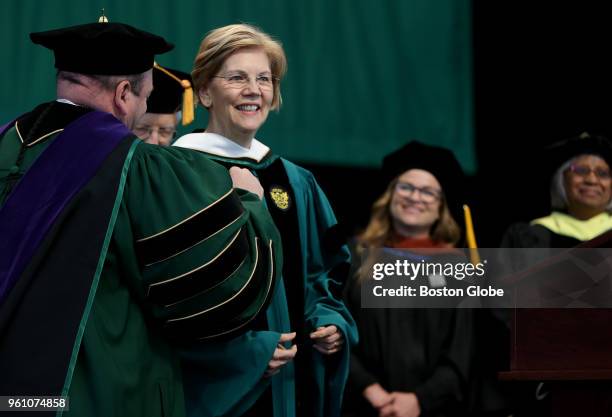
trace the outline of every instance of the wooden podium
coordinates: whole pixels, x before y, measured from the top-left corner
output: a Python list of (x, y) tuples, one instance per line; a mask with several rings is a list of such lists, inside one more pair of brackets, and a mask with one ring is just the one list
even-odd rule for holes
[(511, 336), (511, 356), (510, 371), (500, 373), (500, 379), (510, 381), (529, 381), (546, 383), (539, 395), (549, 395), (550, 415), (555, 417), (568, 416), (612, 417), (612, 309), (515, 309), (513, 313)]
[[(612, 308), (587, 308), (583, 309), (569, 308), (517, 308), (512, 311), (510, 370), (499, 374), (501, 380), (543, 382), (539, 395), (544, 396), (548, 395), (545, 415), (556, 417), (568, 416), (579, 417), (612, 417)], [(593, 248), (608, 247), (612, 240), (612, 233), (608, 233), (579, 246), (583, 248)], [(523, 274), (522, 279), (530, 279), (529, 274)]]

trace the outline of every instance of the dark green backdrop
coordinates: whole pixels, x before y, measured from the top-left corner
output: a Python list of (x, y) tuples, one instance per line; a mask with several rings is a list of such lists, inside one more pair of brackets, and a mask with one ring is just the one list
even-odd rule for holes
[[(259, 26), (282, 42), (288, 55), (289, 72), (282, 86), (284, 103), (280, 113), (272, 115), (257, 136), (281, 154), (298, 161), (327, 164), (377, 166), (382, 156), (412, 138), (451, 147), (469, 172), (475, 170), (473, 114), (471, 30), (470, 0), (398, 0), (394, 1), (348, 0), (310, 0), (306, 1), (274, 0), (215, 0), (138, 1), (42, 0), (3, 0), (0, 18), (1, 101), (0, 114), (2, 121), (26, 111), (38, 102), (54, 98), (54, 74), (52, 53), (29, 42), (29, 32), (95, 21), (103, 6), (110, 20), (123, 22), (160, 34), (176, 44), (176, 50), (158, 58), (161, 64), (189, 71), (200, 41), (205, 33), (214, 27), (237, 22), (248, 22)], [(196, 124), (203, 128), (206, 115), (199, 109)]]

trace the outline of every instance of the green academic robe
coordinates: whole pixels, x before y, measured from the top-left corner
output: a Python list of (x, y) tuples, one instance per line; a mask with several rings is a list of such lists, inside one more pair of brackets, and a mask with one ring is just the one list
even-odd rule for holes
[[(174, 146), (195, 149), (226, 166), (239, 166), (249, 169), (257, 175), (264, 189), (268, 209), (281, 233), (284, 259), (283, 277), (267, 312), (267, 321), (240, 338), (209, 349), (207, 353), (184, 352), (183, 366), (188, 372), (186, 391), (190, 416), (240, 416), (252, 405), (260, 394), (271, 384), (274, 417), (292, 417), (296, 415), (296, 397), (299, 402), (298, 415), (329, 417), (339, 416), (343, 392), (349, 369), (349, 348), (358, 341), (355, 323), (341, 299), (340, 289), (348, 273), (350, 256), (347, 246), (335, 239), (334, 230), (337, 223), (331, 207), (325, 195), (310, 172), (270, 152), (266, 146), (255, 140), (250, 150), (238, 147), (229, 140), (218, 135), (196, 133), (179, 138)], [(297, 331), (298, 352), (295, 361), (284, 366), (279, 374), (265, 380), (262, 376), (282, 333), (292, 332)], [(324, 356), (314, 349), (308, 335), (320, 326), (335, 325), (343, 334), (346, 340), (345, 349), (330, 356)], [(207, 400), (220, 397), (226, 401), (212, 404)]]
[[(72, 343), (72, 358), (65, 374), (63, 393), (70, 397), (70, 410), (63, 415), (86, 416), (185, 416), (183, 380), (178, 353), (179, 348), (195, 351), (218, 338), (243, 334), (256, 315), (268, 305), (277, 281), (275, 277), (282, 264), (278, 233), (262, 202), (253, 194), (233, 189), (231, 180), (224, 168), (195, 152), (177, 148), (163, 148), (145, 144), (132, 136), (127, 138), (129, 150), (119, 173), (116, 194), (105, 196), (115, 201), (111, 218), (92, 219), (108, 225), (107, 238), (99, 258), (101, 267), (93, 281), (89, 300), (80, 320), (79, 332)], [(0, 208), (10, 196), (10, 192), (65, 127), (86, 113), (69, 104), (53, 102), (40, 107), (7, 131), (0, 139)], [(74, 241), (74, 253), (56, 253), (52, 242), (44, 242), (48, 257), (66, 263), (87, 262)], [(44, 344), (27, 348), (34, 355), (46, 355)], [(0, 338), (0, 356), (10, 341), (3, 334)], [(61, 300), (47, 299), (50, 306), (60, 307)], [(12, 305), (19, 311), (20, 301), (10, 300)], [(1, 323), (10, 329), (11, 321)], [(221, 398), (207, 398), (213, 403)], [(80, 228), (86, 233), (87, 223)], [(87, 278), (74, 276), (74, 280)]]

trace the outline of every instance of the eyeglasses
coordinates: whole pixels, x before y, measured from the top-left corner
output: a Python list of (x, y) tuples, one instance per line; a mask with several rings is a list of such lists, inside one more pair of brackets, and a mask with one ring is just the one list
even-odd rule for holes
[[(239, 88), (241, 89), (251, 85), (251, 78), (246, 73), (242, 72), (237, 72), (233, 73), (229, 73), (225, 75), (216, 75), (212, 78), (220, 78), (225, 80), (225, 84), (230, 88)], [(261, 74), (254, 78), (256, 83), (262, 90), (269, 90), (273, 88), (273, 82), (275, 78), (271, 75), (267, 74)]]
[(170, 127), (148, 126), (142, 125), (144, 126), (136, 126), (133, 131), (139, 138), (143, 140), (147, 140), (151, 136), (153, 132), (157, 132), (158, 137), (163, 140), (168, 141), (176, 137), (176, 129)]
[(579, 165), (571, 164), (568, 170), (580, 177), (586, 178), (593, 172), (597, 178), (601, 180), (606, 180), (611, 178), (611, 174), (609, 169), (601, 168), (592, 168), (588, 166), (583, 165)]
[(418, 191), (421, 197), (421, 200), (425, 203), (432, 203), (440, 200), (442, 195), (441, 191), (437, 190), (427, 187), (417, 187), (411, 183), (403, 182), (398, 182), (395, 187), (397, 192), (406, 195), (412, 195), (416, 191)]

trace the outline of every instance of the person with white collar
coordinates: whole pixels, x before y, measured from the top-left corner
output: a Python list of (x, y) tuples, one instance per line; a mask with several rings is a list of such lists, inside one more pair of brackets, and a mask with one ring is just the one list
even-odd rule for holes
[[(254, 137), (272, 110), (277, 110), (281, 104), (280, 83), (286, 69), (286, 57), (280, 44), (262, 31), (250, 25), (238, 24), (215, 29), (204, 38), (196, 57), (192, 74), (195, 90), (202, 105), (208, 110), (209, 120), (205, 131), (184, 135), (173, 146), (197, 150), (228, 167), (237, 166), (249, 169), (255, 173), (264, 188), (267, 206), (281, 233), (284, 253), (283, 278), (267, 311), (267, 317), (256, 325), (251, 333), (243, 337), (244, 343), (224, 346), (224, 356), (211, 350), (209, 357), (188, 357), (184, 370), (195, 370), (190, 378), (193, 382), (186, 394), (189, 407), (205, 415), (268, 415), (299, 416), (322, 416), (333, 417), (339, 415), (343, 388), (348, 374), (349, 346), (356, 342), (355, 324), (337, 291), (345, 280), (350, 256), (347, 246), (333, 238), (337, 222), (327, 199), (311, 173), (275, 154)], [(207, 384), (208, 372), (197, 373), (198, 361), (211, 363), (222, 370), (226, 361), (236, 368), (234, 354), (255, 359), (255, 363), (243, 362), (244, 370), (226, 376), (226, 384)], [(209, 410), (210, 404), (206, 399), (212, 396), (226, 396), (226, 410)], [(251, 355), (253, 347), (263, 343), (268, 348), (266, 355)]]

